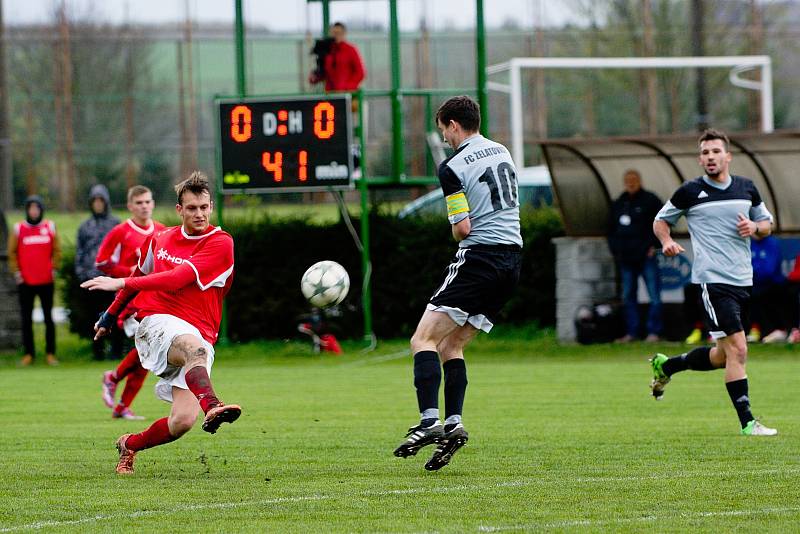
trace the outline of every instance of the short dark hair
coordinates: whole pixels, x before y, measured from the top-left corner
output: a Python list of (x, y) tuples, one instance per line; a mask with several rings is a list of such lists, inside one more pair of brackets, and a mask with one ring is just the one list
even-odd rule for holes
[(332, 23), (332, 27), (340, 27), (342, 30), (347, 31), (347, 29), (344, 23), (338, 21), (333, 24)]
[(725, 147), (725, 151), (728, 152), (730, 143), (728, 136), (723, 132), (719, 130), (713, 129), (706, 129), (701, 135), (698, 140), (698, 148), (701, 143), (705, 141), (716, 140), (718, 139), (723, 141)]
[(142, 185), (135, 185), (128, 190), (127, 195), (127, 200), (130, 204), (134, 198), (148, 193), (152, 194), (151, 190), (147, 187)]
[(188, 178), (180, 182), (174, 187), (177, 195), (177, 200), (178, 204), (182, 205), (182, 197), (185, 192), (190, 192), (196, 195), (199, 195), (205, 192), (210, 195), (210, 185), (207, 177), (202, 171), (194, 171)]
[(457, 122), (465, 131), (472, 132), (478, 131), (480, 124), (480, 107), (473, 99), (465, 95), (461, 95), (449, 99), (442, 104), (437, 111), (436, 118), (437, 124), (440, 123), (447, 125), (451, 120)]

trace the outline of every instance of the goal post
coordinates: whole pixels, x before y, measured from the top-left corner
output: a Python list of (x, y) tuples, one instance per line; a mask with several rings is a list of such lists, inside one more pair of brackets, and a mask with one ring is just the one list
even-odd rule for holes
[[(524, 138), (521, 74), (522, 69), (632, 69), (719, 68), (730, 67), (729, 80), (733, 86), (760, 91), (761, 122), (762, 132), (769, 133), (774, 130), (773, 113), (772, 65), (771, 58), (765, 55), (748, 56), (659, 57), (594, 57), (586, 58), (566, 57), (562, 58), (546, 57), (515, 57), (505, 62), (489, 66), (487, 72), (488, 76), (509, 72), (509, 83), (505, 84), (490, 80), (487, 85), (490, 90), (501, 91), (510, 95), (511, 148), (513, 160), (520, 166), (524, 166)], [(740, 78), (738, 74), (757, 68), (762, 72), (760, 81)]]

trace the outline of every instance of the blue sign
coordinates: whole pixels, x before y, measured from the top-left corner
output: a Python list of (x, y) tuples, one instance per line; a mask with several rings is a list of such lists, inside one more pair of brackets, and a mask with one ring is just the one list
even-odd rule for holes
[(691, 263), (683, 253), (672, 257), (668, 257), (659, 252), (657, 258), (662, 286), (662, 290), (667, 290), (680, 289), (691, 282)]

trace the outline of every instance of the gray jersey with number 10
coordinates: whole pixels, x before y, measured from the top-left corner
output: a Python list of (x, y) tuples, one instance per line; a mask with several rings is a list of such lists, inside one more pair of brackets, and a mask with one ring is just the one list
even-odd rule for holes
[(523, 245), (520, 230), (518, 190), (516, 168), (506, 147), (477, 134), (464, 140), (453, 155), (440, 164), (438, 175), (447, 204), (448, 217), (451, 224), (455, 224), (470, 216), (471, 230), (468, 236), (458, 244), (462, 248), (480, 244), (489, 245)]

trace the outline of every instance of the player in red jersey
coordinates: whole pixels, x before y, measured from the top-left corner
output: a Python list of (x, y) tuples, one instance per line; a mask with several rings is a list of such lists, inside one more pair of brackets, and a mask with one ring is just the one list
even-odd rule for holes
[[(165, 229), (164, 225), (152, 219), (154, 204), (151, 189), (141, 185), (137, 185), (129, 189), (127, 196), (127, 207), (131, 214), (130, 218), (114, 227), (106, 236), (100, 246), (96, 258), (96, 267), (110, 277), (129, 277), (136, 268), (139, 257), (139, 250), (148, 238)], [(141, 366), (137, 349), (133, 347), (114, 370), (105, 371), (102, 378), (102, 398), (107, 407), (112, 408), (112, 417), (133, 420), (145, 419), (133, 413), (130, 408), (133, 401), (140, 390), (147, 376), (147, 370)], [(135, 315), (135, 303), (128, 306), (120, 317), (122, 327), (128, 337), (133, 337), (138, 324)], [(115, 394), (117, 386), (124, 378), (126, 382), (120, 400), (115, 404)]]
[(231, 286), (234, 266), (233, 240), (229, 234), (210, 224), (212, 205), (208, 180), (202, 172), (196, 172), (176, 186), (177, 202), (176, 210), (183, 223), (150, 237), (143, 246), (137, 268), (130, 278), (98, 277), (83, 283), (82, 287), (91, 290), (119, 291), (114, 302), (95, 325), (96, 337), (104, 336), (116, 322), (118, 315), (137, 294), (137, 317), (142, 319), (134, 337), (142, 366), (161, 378), (156, 387), (157, 397), (172, 403), (170, 415), (156, 421), (142, 433), (123, 435), (115, 442), (120, 455), (116, 470), (120, 474), (132, 474), (135, 456), (138, 451), (174, 441), (191, 429), (201, 408), (205, 414), (202, 429), (214, 434), (221, 424), (234, 422), (241, 415), (241, 407), (234, 404), (224, 404), (216, 396), (210, 378), (222, 309), (222, 301)]

